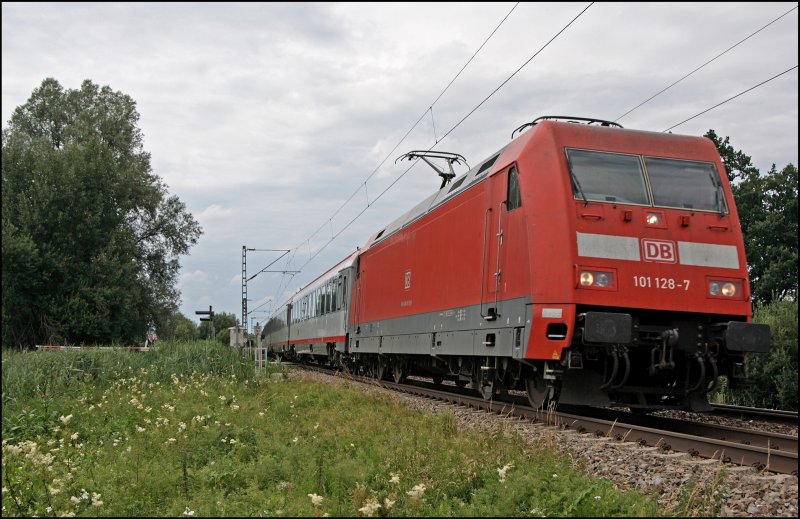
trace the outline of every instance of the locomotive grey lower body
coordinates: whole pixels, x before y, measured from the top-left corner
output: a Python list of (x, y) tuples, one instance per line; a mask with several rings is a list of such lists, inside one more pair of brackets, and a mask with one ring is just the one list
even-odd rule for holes
[[(600, 308), (578, 308), (571, 341), (559, 358), (547, 360), (525, 359), (525, 346), (530, 340), (532, 313), (529, 297), (498, 302), (494, 307), (474, 306), (363, 324), (344, 334), (342, 341), (288, 343), (270, 352), (290, 358), (330, 365), (351, 372), (399, 382), (409, 376), (426, 376), (438, 383), (448, 380), (461, 387), (469, 385), (489, 399), (511, 390), (525, 391), (532, 406), (545, 407), (554, 404), (620, 406), (642, 411), (660, 409), (709, 410), (708, 396), (716, 387), (720, 376), (726, 376), (730, 385), (745, 384), (744, 355), (748, 352), (766, 351), (769, 344), (769, 327), (762, 325), (729, 320), (722, 316)], [(553, 328), (553, 334), (566, 333), (565, 328)]]

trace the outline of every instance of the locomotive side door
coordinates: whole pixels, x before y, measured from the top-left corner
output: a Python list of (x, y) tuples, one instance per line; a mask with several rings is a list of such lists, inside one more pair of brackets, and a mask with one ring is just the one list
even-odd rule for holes
[(504, 289), (504, 243), (507, 239), (506, 232), (506, 223), (509, 207), (513, 209), (519, 206), (519, 189), (517, 179), (516, 166), (510, 166), (503, 171), (494, 175), (488, 179), (489, 184), (487, 190), (488, 205), (484, 215), (483, 258), (481, 314), (487, 320), (495, 320), (499, 315), (499, 299)]

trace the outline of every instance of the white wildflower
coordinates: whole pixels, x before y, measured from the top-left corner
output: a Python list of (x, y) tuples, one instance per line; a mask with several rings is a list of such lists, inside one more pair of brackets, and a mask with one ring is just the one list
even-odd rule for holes
[(316, 507), (322, 506), (321, 505), (324, 498), (325, 497), (315, 494), (308, 494), (308, 497), (310, 497), (312, 504)]
[(505, 467), (499, 468), (497, 469), (499, 476), (499, 482), (504, 483), (506, 476), (507, 471), (511, 468), (513, 467), (513, 462), (509, 462), (509, 463), (504, 466)]
[(187, 505), (183, 513), (184, 516), (192, 516), (196, 513), (192, 510), (191, 511)]
[(405, 492), (409, 495), (414, 499), (421, 499), (422, 496), (426, 488), (425, 484), (421, 483), (412, 488), (412, 490)]
[(381, 504), (374, 500), (369, 500), (363, 507), (359, 509), (359, 511), (369, 517), (372, 517), (375, 512), (376, 512), (381, 508)]
[(70, 415), (66, 416), (66, 417), (62, 415), (59, 419), (65, 425), (67, 425), (69, 423), (73, 416), (71, 413)]

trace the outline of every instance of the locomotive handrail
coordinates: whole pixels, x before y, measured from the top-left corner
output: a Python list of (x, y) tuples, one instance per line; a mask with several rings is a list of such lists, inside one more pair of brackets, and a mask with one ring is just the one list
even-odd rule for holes
[(623, 128), (623, 126), (616, 122), (593, 118), (562, 116), (541, 116), (530, 122), (523, 124), (512, 132), (511, 138), (514, 139), (514, 134), (530, 126), (536, 125), (539, 121), (546, 120), (562, 120), (570, 122), (584, 121), (588, 124), (598, 123), (602, 126), (615, 126), (619, 128)]

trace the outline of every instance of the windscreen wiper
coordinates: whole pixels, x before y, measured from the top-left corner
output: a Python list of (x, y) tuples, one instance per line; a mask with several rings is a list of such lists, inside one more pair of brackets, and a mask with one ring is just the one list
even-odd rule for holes
[(572, 168), (571, 161), (568, 156), (567, 160), (568, 164), (568, 168), (573, 188), (573, 190), (577, 189), (581, 196), (584, 202), (584, 207), (588, 206), (589, 202)]
[(715, 200), (719, 216), (721, 217), (725, 216), (724, 196), (721, 183), (718, 178), (716, 178), (713, 172), (708, 172), (712, 182), (716, 189), (715, 196)]

